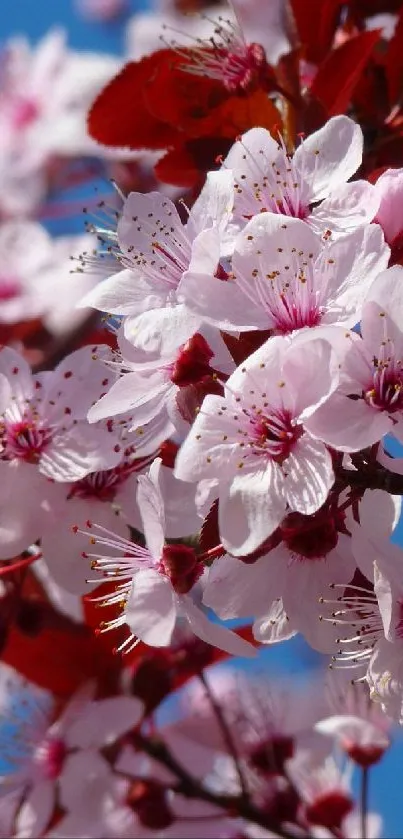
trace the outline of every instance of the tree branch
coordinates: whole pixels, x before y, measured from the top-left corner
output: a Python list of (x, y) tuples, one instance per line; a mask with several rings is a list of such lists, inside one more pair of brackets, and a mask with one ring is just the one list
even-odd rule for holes
[(379, 464), (371, 465), (363, 467), (357, 471), (346, 469), (342, 467), (336, 467), (336, 478), (348, 486), (358, 489), (383, 490), (394, 495), (403, 495), (403, 475), (389, 471)]
[[(187, 771), (175, 758), (168, 749), (162, 740), (154, 737), (148, 738), (137, 732), (129, 736), (131, 741), (135, 748), (141, 750), (161, 763), (175, 775), (179, 782), (175, 787), (175, 791), (187, 798), (205, 801), (227, 811), (229, 818), (242, 818), (272, 832), (282, 839), (296, 839), (296, 835), (288, 831), (265, 814), (242, 796), (235, 796), (212, 792), (191, 775)], [(304, 839), (299, 832), (298, 839)], [(308, 839), (308, 834), (305, 834), (305, 839)]]

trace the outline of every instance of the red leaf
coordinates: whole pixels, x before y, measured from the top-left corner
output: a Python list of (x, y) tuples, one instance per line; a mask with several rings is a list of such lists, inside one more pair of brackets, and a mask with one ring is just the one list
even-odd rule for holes
[(5, 648), (2, 654), (2, 660), (14, 668), (30, 681), (51, 692), (56, 696), (64, 699), (69, 697), (81, 685), (88, 680), (96, 679), (101, 695), (108, 695), (116, 690), (120, 668), (119, 659), (107, 653), (97, 641), (91, 630), (83, 626), (77, 626), (67, 631), (44, 629), (36, 637), (30, 637), (14, 627), (10, 630)]
[(326, 56), (331, 48), (338, 21), (340, 9), (343, 4), (343, 0), (290, 0), (299, 36), (306, 60), (318, 65)]
[(310, 88), (311, 94), (317, 98), (325, 108), (329, 117), (343, 113), (347, 110), (356, 86), (377, 42), (380, 38), (380, 32), (376, 30), (361, 33), (353, 37), (329, 54), (321, 64)]
[[(132, 148), (163, 149), (173, 144), (178, 134), (176, 127), (155, 116), (149, 111), (145, 97), (146, 87), (155, 77), (161, 62), (166, 62), (167, 54), (171, 54), (172, 50), (160, 50), (138, 62), (131, 62), (104, 88), (93, 104), (88, 116), (88, 129), (91, 136), (99, 142), (109, 146), (120, 146)], [(161, 89), (160, 96), (165, 95)]]
[(388, 86), (390, 104), (393, 105), (400, 101), (403, 91), (403, 7), (400, 12), (397, 25), (393, 37), (389, 43), (385, 63), (385, 68)]

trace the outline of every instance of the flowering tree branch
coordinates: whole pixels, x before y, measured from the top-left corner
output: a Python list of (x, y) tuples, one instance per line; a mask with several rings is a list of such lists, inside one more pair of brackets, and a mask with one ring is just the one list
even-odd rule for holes
[(357, 471), (348, 469), (341, 467), (336, 468), (336, 477), (346, 485), (364, 491), (367, 489), (372, 490), (382, 490), (394, 495), (403, 495), (403, 475), (391, 472), (381, 465), (377, 463), (373, 464), (363, 464)]
[(164, 765), (168, 769), (179, 779), (175, 789), (177, 793), (187, 798), (204, 801), (224, 809), (233, 817), (242, 818), (272, 832), (283, 839), (295, 839), (295, 835), (281, 826), (249, 801), (244, 795), (237, 796), (214, 793), (189, 774), (175, 758), (161, 739), (156, 737), (147, 737), (137, 732), (129, 737), (136, 749), (141, 750)]

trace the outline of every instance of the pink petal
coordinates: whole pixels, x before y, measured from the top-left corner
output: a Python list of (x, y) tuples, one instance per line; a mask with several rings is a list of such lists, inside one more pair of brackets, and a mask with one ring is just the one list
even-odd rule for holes
[(235, 556), (247, 555), (251, 553), (265, 541), (280, 523), (285, 511), (286, 503), (283, 496), (283, 481), (280, 469), (269, 460), (265, 468), (258, 469), (248, 474), (237, 474), (229, 486), (224, 485), (220, 488), (219, 505), (219, 528), (221, 541), (227, 551)]
[(303, 141), (295, 153), (294, 162), (304, 179), (310, 183), (311, 189), (310, 201), (315, 202), (327, 197), (335, 189), (346, 182), (357, 170), (362, 162), (363, 136), (360, 126), (347, 116), (337, 116), (332, 118), (320, 129), (312, 134)]
[(375, 186), (363, 180), (358, 180), (351, 183), (342, 184), (334, 189), (330, 195), (317, 207), (312, 210), (312, 223), (315, 227), (319, 221), (323, 228), (329, 228), (334, 232), (347, 233), (363, 225), (369, 224), (374, 218), (377, 213), (379, 205), (379, 198)]
[(254, 646), (227, 628), (211, 621), (193, 602), (189, 595), (180, 597), (181, 611), (187, 619), (194, 634), (205, 642), (225, 651), (234, 656), (253, 657), (257, 654)]
[(284, 495), (290, 509), (306, 515), (311, 515), (323, 505), (334, 482), (334, 475), (331, 456), (323, 443), (313, 439), (304, 434), (295, 445), (291, 453), (284, 463), (285, 478), (284, 483)]
[(50, 780), (43, 780), (35, 784), (25, 799), (18, 813), (16, 820), (16, 836), (19, 839), (35, 839), (43, 833), (52, 817), (55, 800), (55, 791), (54, 782)]
[(161, 282), (161, 288), (152, 285), (143, 277), (133, 270), (125, 269), (103, 281), (82, 298), (79, 307), (90, 307), (113, 314), (124, 315), (137, 315), (144, 311), (156, 308), (165, 304), (168, 292), (167, 285)]
[(162, 461), (158, 458), (153, 462), (148, 475), (140, 475), (138, 479), (137, 501), (141, 516), (143, 525), (143, 531), (148, 549), (156, 561), (160, 561), (165, 541), (164, 531), (165, 523), (164, 503), (159, 484), (159, 473)]
[(126, 620), (133, 634), (149, 646), (162, 647), (170, 644), (177, 617), (177, 611), (174, 594), (170, 582), (156, 571), (151, 569), (137, 572), (133, 579), (132, 587), (128, 603), (126, 607)]
[(125, 733), (136, 726), (142, 717), (143, 707), (141, 701), (134, 697), (126, 696), (118, 696), (97, 701), (90, 704), (68, 730), (67, 735), (68, 745), (72, 748), (86, 749), (103, 746), (115, 742)]

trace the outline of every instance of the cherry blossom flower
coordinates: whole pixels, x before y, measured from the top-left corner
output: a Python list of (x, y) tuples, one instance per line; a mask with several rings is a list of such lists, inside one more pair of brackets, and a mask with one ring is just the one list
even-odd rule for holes
[(370, 661), (366, 678), (370, 689), (371, 698), (375, 701), (380, 703), (384, 712), (399, 724), (403, 726), (403, 643), (401, 639), (392, 642), (380, 637)]
[(102, 154), (102, 149), (90, 140), (85, 129), (86, 110), (94, 96), (119, 68), (119, 61), (111, 57), (68, 51), (62, 31), (54, 30), (46, 35), (33, 50), (24, 38), (16, 38), (6, 43), (1, 60), (2, 86), (2, 109), (0, 117), (0, 176), (2, 197), (0, 207), (1, 214), (6, 216), (25, 215), (31, 213), (46, 195), (50, 172), (48, 167), (57, 155)]
[(127, 10), (127, 0), (76, 0), (76, 6), (79, 13), (84, 17), (90, 20), (106, 22), (114, 19), (119, 16)]
[(323, 763), (318, 762), (316, 756), (302, 752), (288, 762), (288, 771), (304, 803), (304, 814), (309, 824), (323, 826), (332, 831), (340, 829), (345, 818), (353, 809), (353, 801), (350, 790), (350, 780), (348, 768), (343, 774), (332, 757), (327, 757)]
[(90, 428), (84, 419), (89, 407), (111, 380), (105, 374), (105, 366), (93, 356), (109, 350), (101, 347), (85, 347), (68, 356), (50, 373), (33, 375), (26, 361), (11, 348), (3, 347), (0, 351), (1, 419), (1, 458), (4, 464), (20, 461), (25, 464), (34, 465), (48, 478), (64, 481), (73, 479), (77, 480), (98, 468), (107, 468), (116, 465), (122, 456), (121, 447), (107, 430)]
[(52, 243), (49, 236), (41, 225), (31, 222), (18, 221), (3, 224), (0, 228), (0, 322), (7, 323), (15, 323), (19, 321), (40, 317), (45, 310), (46, 302), (40, 294), (40, 285), (42, 274), (53, 263)]
[(326, 247), (322, 246), (316, 234), (303, 221), (265, 212), (252, 218), (235, 240), (234, 251), (229, 279), (222, 281), (191, 267), (186, 273), (180, 286), (179, 295), (191, 310), (208, 322), (228, 331), (261, 329), (283, 334), (306, 327), (337, 323), (352, 327), (360, 318), (362, 302), (373, 280), (387, 266), (390, 251), (384, 242), (380, 227), (373, 225), (354, 231)]
[(230, 37), (232, 27), (238, 25), (248, 45), (258, 42), (265, 51), (268, 59), (273, 65), (277, 63), (278, 57), (289, 50), (289, 43), (283, 18), (284, 13), (282, 0), (276, 0), (263, 6), (256, 0), (232, 0), (231, 4), (221, 4), (207, 5), (202, 14), (184, 15), (178, 13), (175, 3), (159, 1), (157, 8), (153, 8), (152, 12), (138, 12), (129, 21), (126, 30), (126, 49), (130, 58), (137, 60), (159, 48), (161, 41), (160, 33), (164, 29), (167, 34), (172, 33), (176, 36), (172, 46), (179, 49), (203, 42), (208, 46), (208, 40), (212, 35), (214, 27), (218, 25), (228, 33), (227, 41)]
[(288, 337), (272, 337), (231, 375), (224, 388), (224, 396), (207, 395), (197, 417), (177, 456), (175, 473), (180, 479), (192, 482), (207, 478), (218, 480), (220, 538), (226, 550), (236, 555), (250, 554), (269, 537), (280, 523), (286, 512), (286, 508), (308, 515), (317, 511), (325, 501), (334, 479), (331, 458), (326, 448), (305, 431), (304, 422), (337, 386), (337, 373), (332, 367), (332, 357), (329, 344), (320, 340), (307, 340), (302, 351), (297, 342), (293, 343)]
[[(106, 744), (114, 742), (140, 721), (142, 712), (141, 702), (135, 698), (122, 696), (93, 701), (93, 686), (87, 685), (72, 697), (58, 717), (55, 713), (55, 707), (49, 696), (38, 692), (32, 685), (27, 708), (18, 709), (18, 701), (9, 716), (10, 726), (1, 730), (2, 754), (11, 762), (13, 771), (1, 778), (0, 796), (14, 794), (17, 805), (22, 802), (15, 815), (17, 835), (25, 838), (38, 836), (45, 830), (52, 816), (58, 790), (62, 806), (70, 802), (74, 786), (77, 795), (77, 780), (96, 772), (99, 763), (102, 759), (97, 750)], [(70, 761), (77, 767), (80, 762), (80, 775), (71, 772)]]
[(89, 407), (101, 393), (113, 376), (105, 374), (105, 366), (93, 358), (94, 352), (103, 353), (102, 347), (86, 347), (66, 357), (54, 371), (33, 375), (26, 360), (11, 348), (3, 347), (0, 351), (0, 437), (1, 443), (0, 464), (2, 507), (5, 518), (2, 522), (0, 556), (7, 557), (26, 548), (41, 535), (46, 499), (49, 494), (49, 479), (56, 482), (78, 480), (98, 469), (112, 468), (121, 460), (122, 450), (119, 437), (105, 427), (91, 428), (85, 417)]
[(327, 336), (330, 341), (334, 335), (334, 344), (339, 354), (341, 369), (340, 385), (330, 399), (308, 423), (309, 430), (338, 450), (348, 452), (361, 450), (379, 441), (388, 432), (402, 440), (402, 376), (401, 369), (403, 353), (402, 312), (402, 298), (400, 286), (403, 278), (403, 268), (395, 266), (381, 273), (372, 284), (363, 306), (361, 324), (361, 338), (352, 333), (346, 333), (344, 339), (338, 330), (328, 332)]
[(122, 215), (117, 227), (117, 234), (111, 233), (112, 247), (124, 269), (98, 286), (83, 299), (81, 305), (91, 306), (112, 314), (125, 315), (124, 329), (126, 337), (138, 348), (149, 352), (169, 351), (171, 338), (175, 338), (180, 321), (185, 327), (188, 321), (194, 324), (193, 331), (197, 330), (198, 322), (178, 300), (177, 291), (184, 273), (191, 266), (201, 266), (206, 273), (215, 274), (220, 256), (220, 235), (225, 229), (232, 209), (233, 193), (231, 172), (209, 173), (204, 189), (190, 211), (187, 223), (183, 224), (173, 202), (159, 193), (130, 193), (125, 202)]
[(397, 263), (401, 263), (403, 242), (403, 216), (401, 208), (401, 203), (403, 192), (403, 169), (389, 169), (382, 174), (375, 184), (375, 188), (380, 201), (376, 216), (376, 220), (381, 226), (384, 232), (385, 238), (391, 249), (391, 264)]
[(235, 217), (241, 223), (255, 215), (267, 211), (301, 219), (309, 223), (315, 231), (322, 234), (329, 230), (334, 234), (345, 233), (373, 220), (379, 205), (379, 199), (373, 186), (364, 180), (346, 183), (360, 166), (362, 158), (363, 138), (361, 128), (347, 116), (337, 116), (331, 118), (323, 127), (303, 140), (293, 155), (289, 153), (281, 137), (276, 141), (267, 130), (262, 128), (252, 128), (235, 143), (224, 161), (224, 167), (233, 171), (235, 186)]
[(11, 324), (40, 317), (46, 329), (53, 334), (62, 335), (77, 327), (92, 311), (76, 309), (76, 304), (88, 290), (92, 288), (103, 275), (104, 266), (100, 261), (84, 272), (81, 267), (80, 253), (93, 250), (95, 240), (91, 235), (65, 236), (52, 239), (44, 228), (38, 223), (21, 220), (4, 222), (0, 229), (0, 322)]
[(400, 511), (400, 501), (381, 491), (367, 491), (360, 503), (359, 510), (360, 524), (349, 518), (348, 527), (351, 534), (351, 549), (361, 574), (346, 586), (341, 583), (331, 583), (320, 595), (323, 623), (330, 623), (339, 631), (335, 642), (337, 653), (332, 657), (337, 666), (358, 670), (361, 678), (365, 677), (366, 669), (379, 642), (385, 637), (393, 641), (401, 638), (401, 610), (402, 589), (399, 573), (402, 558), (401, 551), (389, 540), (397, 523)]
[(323, 692), (315, 679), (311, 685), (292, 681), (286, 678), (271, 680), (251, 674), (247, 677), (233, 668), (211, 669), (205, 676), (206, 687), (198, 682), (190, 683), (180, 695), (180, 704), (182, 715), (177, 727), (182, 736), (207, 748), (222, 752), (228, 752), (228, 744), (223, 737), (223, 731), (217, 721), (211, 701), (212, 696), (220, 706), (238, 756), (251, 772), (257, 772), (268, 779), (271, 775), (282, 774), (287, 762), (300, 747), (318, 751), (322, 757), (328, 752), (328, 744), (315, 734), (312, 727), (323, 714), (325, 707)]
[(339, 671), (331, 671), (327, 681), (329, 704), (333, 714), (316, 723), (315, 728), (320, 733), (334, 738), (339, 744), (341, 749), (358, 765), (364, 768), (369, 767), (378, 762), (390, 745), (390, 739), (388, 733), (391, 722), (382, 712), (378, 703), (374, 703), (370, 698), (368, 686), (365, 682), (347, 682), (343, 674)]
[(121, 647), (130, 649), (135, 643), (134, 636), (152, 646), (167, 646), (171, 641), (177, 618), (182, 617), (187, 620), (193, 632), (203, 640), (236, 655), (254, 655), (253, 646), (224, 627), (211, 622), (192, 600), (191, 590), (204, 571), (204, 567), (192, 548), (182, 544), (170, 545), (165, 543), (164, 503), (159, 486), (159, 470), (162, 462), (156, 458), (147, 475), (138, 476), (137, 501), (140, 511), (145, 539), (145, 547), (118, 537), (92, 523), (90, 543), (113, 551), (113, 555), (87, 552), (93, 570), (101, 572), (106, 579), (112, 577), (118, 585), (114, 594), (101, 596), (101, 602), (123, 604), (123, 610), (117, 619), (105, 626), (104, 630), (127, 624), (132, 635)]
[(90, 410), (87, 417), (90, 423), (130, 411), (135, 419), (136, 426), (151, 422), (166, 424), (167, 418), (181, 434), (185, 434), (198, 404), (199, 390), (202, 399), (205, 393), (217, 388), (216, 379), (225, 378), (233, 369), (234, 363), (219, 333), (207, 325), (198, 331), (200, 320), (189, 312), (184, 315), (182, 308), (178, 306), (167, 310), (158, 310), (162, 315), (160, 322), (163, 332), (156, 328), (153, 337), (163, 348), (146, 352), (132, 344), (124, 335), (124, 326), (118, 332), (119, 350), (115, 355), (113, 370), (121, 372), (121, 376)]
[[(328, 505), (309, 517), (296, 513), (289, 513), (268, 542), (266, 552), (250, 564), (229, 557), (216, 560), (210, 571), (203, 597), (204, 603), (209, 606), (222, 618), (228, 618), (254, 616), (253, 632), (257, 640), (264, 643), (272, 643), (290, 636), (290, 632), (300, 631), (312, 647), (323, 652), (332, 652), (338, 633), (331, 622), (323, 622), (321, 615), (323, 610), (320, 600), (322, 593), (334, 584), (346, 586), (353, 577), (356, 569), (345, 514), (334, 505)], [(280, 602), (283, 624), (279, 627), (280, 617), (278, 611)]]

